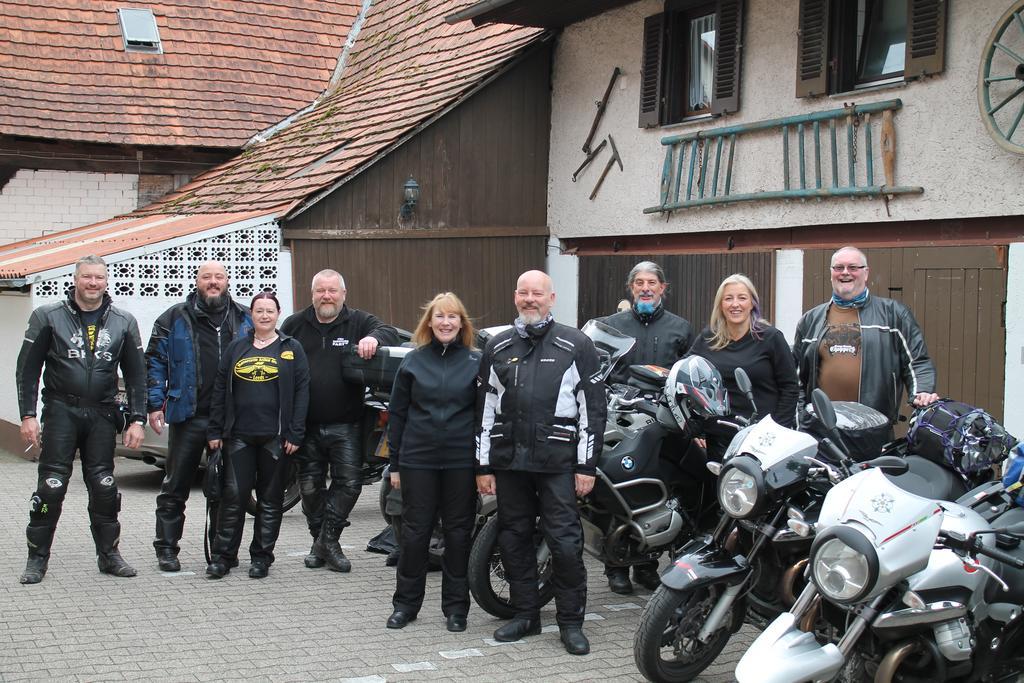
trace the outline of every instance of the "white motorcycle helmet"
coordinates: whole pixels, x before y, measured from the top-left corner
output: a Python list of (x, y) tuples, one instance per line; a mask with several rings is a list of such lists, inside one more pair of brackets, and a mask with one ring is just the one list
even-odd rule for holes
[(724, 417), (731, 414), (728, 396), (720, 373), (708, 360), (699, 356), (690, 356), (676, 361), (669, 371), (664, 390), (668, 406), (679, 427), (685, 431), (687, 427), (687, 422), (695, 416), (699, 418)]

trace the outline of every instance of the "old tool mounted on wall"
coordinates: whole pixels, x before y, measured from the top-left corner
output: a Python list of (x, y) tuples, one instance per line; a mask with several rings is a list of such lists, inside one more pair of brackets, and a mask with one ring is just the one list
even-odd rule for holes
[(621, 73), (620, 67), (615, 67), (610, 78), (602, 99), (595, 102), (597, 109), (595, 116), (586, 139), (581, 150), (586, 154), (586, 158), (572, 175), (572, 181), (575, 182), (584, 169), (592, 162), (605, 146), (606, 141), (602, 141), (595, 149), (590, 148), (604, 114), (614, 85)]
[(612, 156), (607, 163), (592, 192), (588, 198), (593, 201), (601, 186), (612, 167), (616, 163), (619, 165), (620, 171), (624, 171), (624, 169), (622, 161), (612, 136), (609, 133), (608, 138), (612, 152)]

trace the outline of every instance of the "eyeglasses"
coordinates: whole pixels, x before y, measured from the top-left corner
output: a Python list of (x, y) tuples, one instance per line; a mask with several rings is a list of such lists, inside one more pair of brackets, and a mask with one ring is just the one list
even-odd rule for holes
[(850, 273), (855, 275), (868, 266), (864, 265), (849, 265), (837, 264), (831, 266), (832, 271), (836, 273), (841, 273), (845, 271), (849, 271)]

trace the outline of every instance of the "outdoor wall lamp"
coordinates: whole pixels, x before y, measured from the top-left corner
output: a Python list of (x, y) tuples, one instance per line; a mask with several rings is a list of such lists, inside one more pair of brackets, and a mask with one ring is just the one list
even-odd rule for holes
[(409, 219), (412, 215), (420, 195), (420, 188), (417, 182), (410, 175), (403, 185), (403, 195), (404, 201), (400, 209), (400, 216), (404, 219)]

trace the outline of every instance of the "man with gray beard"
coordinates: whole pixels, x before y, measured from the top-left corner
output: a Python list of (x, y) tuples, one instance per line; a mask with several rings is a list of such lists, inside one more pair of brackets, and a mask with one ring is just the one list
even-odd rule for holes
[(146, 353), (148, 377), (148, 422), (158, 435), (169, 424), (169, 445), (161, 491), (157, 497), (155, 548), (159, 567), (162, 571), (175, 572), (180, 570), (178, 554), (185, 518), (185, 505), (207, 442), (206, 437), (214, 382), (223, 352), (233, 340), (251, 333), (253, 328), (248, 308), (232, 301), (229, 291), (229, 280), (224, 266), (215, 260), (201, 264), (198, 270), (195, 289), (184, 301), (169, 308), (155, 322)]
[[(339, 539), (361, 490), (363, 449), (361, 429), (365, 386), (344, 381), (341, 358), (353, 348), (362, 359), (372, 359), (379, 345), (397, 345), (397, 331), (371, 314), (345, 305), (347, 291), (341, 274), (333, 270), (322, 270), (314, 276), (311, 285), (311, 306), (288, 317), (281, 327), (282, 332), (298, 340), (306, 354), (310, 369), (309, 404), (306, 420), (305, 440), (297, 454), (302, 507), (313, 542), (310, 552), (303, 563), (311, 570), (325, 566), (332, 571), (347, 572), (351, 570), (351, 563), (340, 548)], [(328, 469), (331, 481), (327, 487)]]

